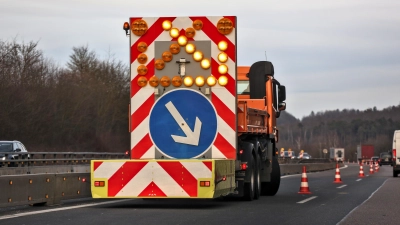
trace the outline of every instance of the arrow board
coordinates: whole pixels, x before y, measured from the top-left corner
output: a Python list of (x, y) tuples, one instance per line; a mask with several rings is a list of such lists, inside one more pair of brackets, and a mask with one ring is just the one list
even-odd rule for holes
[(184, 159), (195, 158), (200, 156), (210, 148), (214, 142), (217, 132), (217, 118), (215, 109), (210, 101), (200, 92), (190, 89), (176, 89), (165, 94), (156, 101), (150, 112), (149, 126), (151, 140), (160, 151), (171, 158)]

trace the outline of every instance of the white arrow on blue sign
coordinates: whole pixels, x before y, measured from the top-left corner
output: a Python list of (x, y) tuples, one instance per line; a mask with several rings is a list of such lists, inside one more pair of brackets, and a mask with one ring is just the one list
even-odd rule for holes
[(210, 148), (216, 138), (217, 130), (217, 118), (215, 109), (210, 101), (200, 92), (190, 89), (176, 89), (165, 94), (156, 101), (150, 112), (149, 129), (150, 127), (150, 137), (157, 148), (163, 153), (169, 157), (173, 158), (182, 159), (195, 158), (201, 155)]

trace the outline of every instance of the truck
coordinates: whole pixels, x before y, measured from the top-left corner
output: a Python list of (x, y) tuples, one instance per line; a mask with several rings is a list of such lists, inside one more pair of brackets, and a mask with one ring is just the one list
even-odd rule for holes
[(394, 133), (393, 140), (392, 155), (393, 165), (392, 163), (393, 169), (393, 177), (397, 177), (400, 172), (400, 130), (395, 130)]
[(125, 34), (129, 37), (131, 86), (129, 110), (130, 158), (123, 160), (91, 160), (91, 192), (93, 198), (175, 198), (208, 199), (230, 196), (236, 196), (250, 201), (263, 195), (274, 196), (280, 187), (280, 168), (278, 162), (278, 151), (276, 146), (279, 140), (279, 129), (275, 123), (281, 112), (286, 109), (286, 88), (275, 79), (273, 63), (266, 61), (258, 61), (249, 66), (237, 66), (237, 38), (236, 16), (190, 16), (186, 17), (132, 17), (124, 25)]
[(330, 159), (331, 159), (337, 162), (344, 162), (345, 158), (345, 149), (343, 148), (339, 148), (331, 147), (330, 150)]
[(357, 145), (357, 158), (360, 163), (366, 161), (370, 161), (371, 159), (374, 155), (374, 145)]

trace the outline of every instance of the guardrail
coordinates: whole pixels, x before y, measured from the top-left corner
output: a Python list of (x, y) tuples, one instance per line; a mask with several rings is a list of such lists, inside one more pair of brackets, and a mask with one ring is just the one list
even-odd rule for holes
[(14, 167), (37, 166), (57, 165), (74, 164), (89, 164), (90, 160), (101, 159), (128, 159), (129, 155), (122, 153), (95, 152), (22, 152), (1, 152), (0, 163), (0, 167)]
[[(91, 193), (90, 188), (91, 184), (90, 175), (90, 164), (81, 164), (79, 165), (73, 164), (71, 165), (37, 166), (13, 167), (0, 169), (0, 207), (6, 207), (18, 205), (55, 205), (60, 204), (62, 200), (78, 198), (91, 197)], [(315, 160), (302, 160), (287, 162), (281, 165), (281, 175), (294, 174), (298, 174), (302, 172), (302, 167), (306, 166), (308, 172), (320, 171), (333, 169), (337, 166), (335, 162), (313, 159)], [(73, 157), (72, 161), (77, 160)], [(87, 157), (85, 160), (89, 160)]]

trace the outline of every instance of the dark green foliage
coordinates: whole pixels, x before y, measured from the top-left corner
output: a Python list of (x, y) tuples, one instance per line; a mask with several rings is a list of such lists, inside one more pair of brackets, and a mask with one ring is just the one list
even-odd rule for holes
[(32, 42), (28, 43), (4, 42), (0, 40), (0, 140), (20, 140), (26, 145), (29, 151), (86, 151), (123, 152), (129, 149), (128, 115), (129, 93), (129, 70), (127, 66), (113, 60), (100, 60), (93, 51), (89, 51), (88, 47), (74, 48), (66, 68), (60, 68), (44, 57), (42, 52), (37, 49), (37, 43)]
[(297, 153), (301, 150), (308, 152), (315, 158), (324, 157), (322, 150), (332, 147), (341, 147), (345, 148), (345, 157), (352, 161), (356, 159), (356, 154), (357, 145), (364, 144), (375, 145), (375, 155), (379, 155), (380, 152), (386, 152), (392, 149), (393, 132), (400, 129), (400, 105), (388, 107), (382, 110), (378, 110), (374, 107), (363, 111), (353, 109), (335, 110), (315, 113), (313, 112), (299, 121), (287, 112), (283, 112), (277, 122), (280, 133), (279, 148), (291, 148)]

